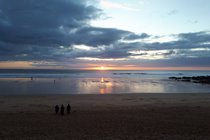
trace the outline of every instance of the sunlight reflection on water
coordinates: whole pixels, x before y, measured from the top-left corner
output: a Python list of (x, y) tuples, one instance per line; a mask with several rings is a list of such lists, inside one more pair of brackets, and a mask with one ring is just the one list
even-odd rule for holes
[(34, 78), (32, 81), (31, 78), (0, 78), (0, 84), (1, 94), (97, 94), (120, 93), (187, 93), (200, 92), (204, 93), (210, 91), (210, 85), (194, 84), (196, 83), (179, 82), (166, 79), (139, 78), (110, 78), (103, 77), (99, 78)]

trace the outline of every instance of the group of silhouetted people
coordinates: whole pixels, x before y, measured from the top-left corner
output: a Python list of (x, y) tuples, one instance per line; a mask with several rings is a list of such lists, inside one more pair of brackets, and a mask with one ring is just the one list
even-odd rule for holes
[[(60, 114), (63, 115), (64, 115), (65, 109), (64, 105), (62, 104), (60, 108), (57, 104), (55, 107), (55, 113), (58, 114), (60, 110)], [(69, 103), (66, 108), (67, 114), (70, 114), (71, 110), (71, 107)]]

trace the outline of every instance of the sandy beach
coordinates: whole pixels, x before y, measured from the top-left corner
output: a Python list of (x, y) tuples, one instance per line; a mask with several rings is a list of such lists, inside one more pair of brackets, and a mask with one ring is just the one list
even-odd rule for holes
[[(54, 140), (65, 140), (69, 139), (76, 140), (80, 139), (89, 140), (118, 140), (137, 139), (180, 140), (188, 140), (192, 139), (201, 140), (210, 139), (210, 94), (112, 94), (108, 95), (10, 95), (0, 95), (0, 139), (4, 139), (11, 140), (15, 139), (28, 140)], [(72, 107), (72, 113), (69, 115), (66, 114), (63, 116), (54, 113), (54, 106), (57, 104), (63, 104), (66, 106), (69, 102)]]

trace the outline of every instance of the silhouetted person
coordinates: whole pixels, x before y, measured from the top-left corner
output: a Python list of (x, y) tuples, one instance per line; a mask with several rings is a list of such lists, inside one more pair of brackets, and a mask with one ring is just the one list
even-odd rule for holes
[(55, 113), (58, 114), (59, 110), (59, 106), (57, 104), (55, 107)]
[(67, 113), (69, 114), (71, 110), (71, 107), (68, 103), (67, 108)]
[(33, 81), (33, 77), (31, 77), (31, 81)]
[(62, 103), (61, 107), (61, 110), (60, 111), (61, 115), (64, 115), (64, 105)]

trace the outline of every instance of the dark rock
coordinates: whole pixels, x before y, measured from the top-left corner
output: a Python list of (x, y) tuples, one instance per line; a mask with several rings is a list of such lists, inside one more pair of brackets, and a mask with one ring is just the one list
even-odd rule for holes
[(185, 77), (169, 77), (169, 79), (180, 81), (188, 82), (199, 83), (210, 84), (210, 76), (199, 76), (187, 77), (183, 76)]

